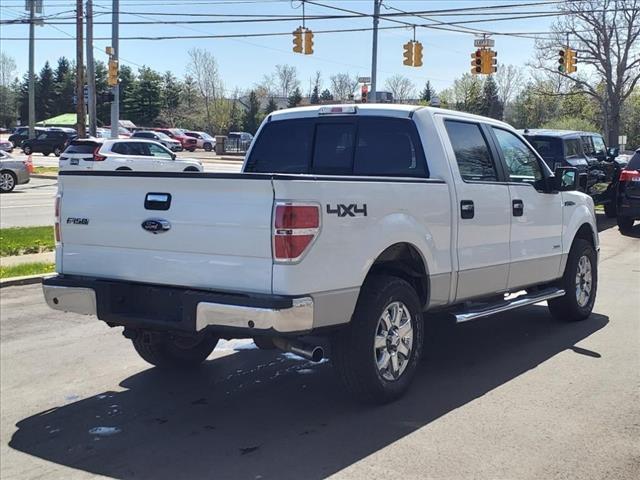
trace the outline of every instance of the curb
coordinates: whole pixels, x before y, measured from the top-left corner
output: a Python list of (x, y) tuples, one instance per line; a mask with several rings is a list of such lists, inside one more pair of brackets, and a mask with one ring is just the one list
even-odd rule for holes
[(13, 277), (1, 280), (0, 281), (0, 288), (25, 285), (36, 284), (42, 283), (42, 279), (48, 276), (51, 276), (51, 273), (45, 273), (47, 274), (31, 275), (29, 276)]
[(48, 174), (31, 174), (30, 176), (31, 178), (48, 179), (58, 179), (58, 175)]

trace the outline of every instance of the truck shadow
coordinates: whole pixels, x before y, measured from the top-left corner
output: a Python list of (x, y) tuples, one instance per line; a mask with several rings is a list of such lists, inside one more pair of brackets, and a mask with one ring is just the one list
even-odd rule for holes
[[(186, 374), (164, 374), (152, 367), (126, 379), (120, 384), (124, 391), (109, 391), (62, 406), (55, 407), (19, 421), (9, 445), (16, 450), (75, 469), (119, 479), (179, 479), (183, 478), (254, 479), (319, 479), (343, 469), (530, 370), (561, 352), (569, 350), (596, 362), (606, 353), (593, 352), (574, 345), (607, 325), (608, 317), (596, 313), (584, 322), (566, 323), (554, 321), (544, 306), (535, 306), (484, 320), (456, 326), (433, 328), (427, 346), (430, 355), (421, 366), (412, 388), (399, 402), (379, 407), (357, 405), (343, 391), (329, 363), (315, 364), (294, 360), (278, 352), (249, 350), (208, 361), (199, 371)], [(90, 430), (100, 426), (113, 428), (101, 431)]]

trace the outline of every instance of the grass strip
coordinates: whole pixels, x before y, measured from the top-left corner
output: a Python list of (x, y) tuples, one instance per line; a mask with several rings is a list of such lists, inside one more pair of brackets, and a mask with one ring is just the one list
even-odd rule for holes
[(53, 227), (49, 226), (41, 227), (21, 227), (0, 229), (0, 256), (12, 256), (26, 254), (40, 253), (54, 250), (55, 245)]
[(0, 267), (0, 279), (4, 279), (23, 276), (51, 273), (55, 271), (55, 263), (36, 262), (34, 263), (21, 264), (7, 267)]

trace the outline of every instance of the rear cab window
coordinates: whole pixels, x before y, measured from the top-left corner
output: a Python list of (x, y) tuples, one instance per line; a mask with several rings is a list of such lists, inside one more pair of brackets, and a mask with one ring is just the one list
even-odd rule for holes
[(421, 142), (412, 119), (364, 115), (360, 116), (318, 117), (273, 121), (266, 124), (256, 139), (245, 168), (245, 172), (270, 173), (292, 173), (325, 175), (413, 177), (428, 177), (428, 170)]

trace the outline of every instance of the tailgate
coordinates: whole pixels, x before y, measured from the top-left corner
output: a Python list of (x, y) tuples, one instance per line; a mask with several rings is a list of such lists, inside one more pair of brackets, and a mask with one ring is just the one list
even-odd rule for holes
[[(273, 196), (272, 182), (268, 176), (213, 174), (185, 174), (129, 172), (69, 173), (60, 174), (60, 190), (62, 194), (60, 221), (62, 246), (59, 250), (58, 269), (60, 273), (169, 285), (222, 290), (270, 293), (272, 272), (271, 227)], [(147, 199), (169, 197), (170, 203), (148, 203)], [(152, 232), (159, 225), (163, 225), (162, 232)]]

